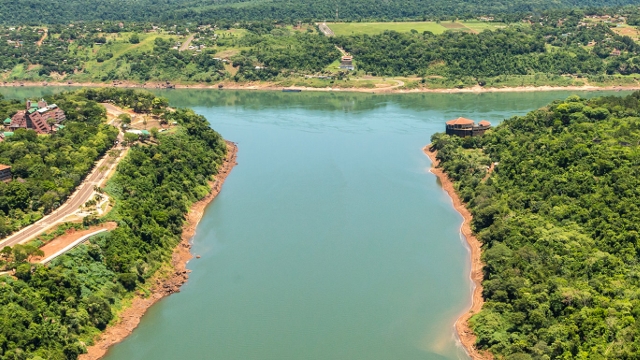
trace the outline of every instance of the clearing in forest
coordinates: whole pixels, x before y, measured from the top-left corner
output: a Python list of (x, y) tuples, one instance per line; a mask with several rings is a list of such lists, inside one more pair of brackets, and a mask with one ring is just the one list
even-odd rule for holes
[(507, 26), (503, 23), (478, 21), (474, 21), (438, 22), (361, 22), (339, 23), (327, 23), (327, 26), (334, 32), (336, 36), (345, 35), (352, 35), (367, 34), (372, 35), (381, 33), (387, 30), (391, 30), (399, 32), (409, 32), (414, 29), (420, 33), (425, 31), (429, 31), (435, 34), (441, 34), (448, 30), (458, 31), (479, 32), (486, 30), (493, 30)]

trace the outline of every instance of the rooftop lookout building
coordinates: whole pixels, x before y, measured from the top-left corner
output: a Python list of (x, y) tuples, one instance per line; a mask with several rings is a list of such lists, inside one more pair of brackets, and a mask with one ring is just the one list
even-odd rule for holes
[(341, 69), (354, 70), (353, 59), (353, 57), (348, 55), (344, 55), (346, 56), (342, 56), (339, 68)]
[(446, 122), (446, 134), (453, 135), (461, 137), (465, 137), (482, 136), (487, 130), (491, 128), (491, 125), (488, 121), (484, 120), (481, 121), (477, 124), (472, 120), (461, 117)]

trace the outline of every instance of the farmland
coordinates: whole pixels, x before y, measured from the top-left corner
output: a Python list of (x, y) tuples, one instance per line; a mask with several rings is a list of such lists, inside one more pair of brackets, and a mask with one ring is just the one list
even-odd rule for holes
[(336, 36), (345, 35), (354, 35), (367, 34), (372, 35), (381, 33), (387, 30), (391, 30), (399, 32), (408, 32), (415, 30), (420, 33), (425, 31), (429, 31), (435, 34), (441, 34), (448, 30), (453, 31), (464, 31), (477, 33), (486, 30), (493, 30), (507, 26), (502, 23), (492, 22), (472, 21), (460, 22), (456, 22), (363, 22), (337, 23), (327, 23), (327, 26), (334, 32)]

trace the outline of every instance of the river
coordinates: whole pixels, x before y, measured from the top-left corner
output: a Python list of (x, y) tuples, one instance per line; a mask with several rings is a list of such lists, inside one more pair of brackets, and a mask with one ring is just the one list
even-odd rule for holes
[[(458, 231), (462, 220), (430, 171), (430, 161), (421, 151), (433, 133), (444, 130), (444, 121), (462, 116), (497, 124), (504, 118), (519, 115), (571, 94), (567, 92), (468, 94), (416, 94), (382, 95), (347, 93), (295, 93), (201, 90), (156, 91), (169, 98), (172, 106), (189, 107), (208, 118), (213, 128), (239, 145), (238, 162), (219, 195), (207, 209), (194, 237), (193, 253), (202, 256), (190, 262), (191, 276), (181, 292), (164, 299), (150, 309), (132, 335), (111, 349), (105, 359), (333, 360), (346, 359), (387, 360), (466, 359), (464, 351), (456, 345), (453, 322), (470, 304), (469, 253)], [(35, 97), (56, 88), (0, 88), (0, 93), (8, 97)], [(603, 93), (579, 93), (585, 97)]]

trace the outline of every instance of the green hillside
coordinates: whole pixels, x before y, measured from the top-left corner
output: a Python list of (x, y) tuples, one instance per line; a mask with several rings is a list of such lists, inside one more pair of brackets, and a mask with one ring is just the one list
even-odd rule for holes
[[(501, 359), (639, 359), (640, 330), (637, 321), (640, 311), (638, 219), (640, 215), (640, 167), (640, 91), (626, 97), (605, 97), (588, 100), (573, 96), (522, 116), (507, 120), (481, 137), (459, 138), (437, 133), (432, 139), (443, 169), (455, 183), (456, 188), (473, 215), (472, 228), (483, 245), (484, 278), (483, 287), (484, 307), (470, 320), (479, 348), (489, 350)], [(490, 163), (496, 164), (494, 172), (487, 175)]]

